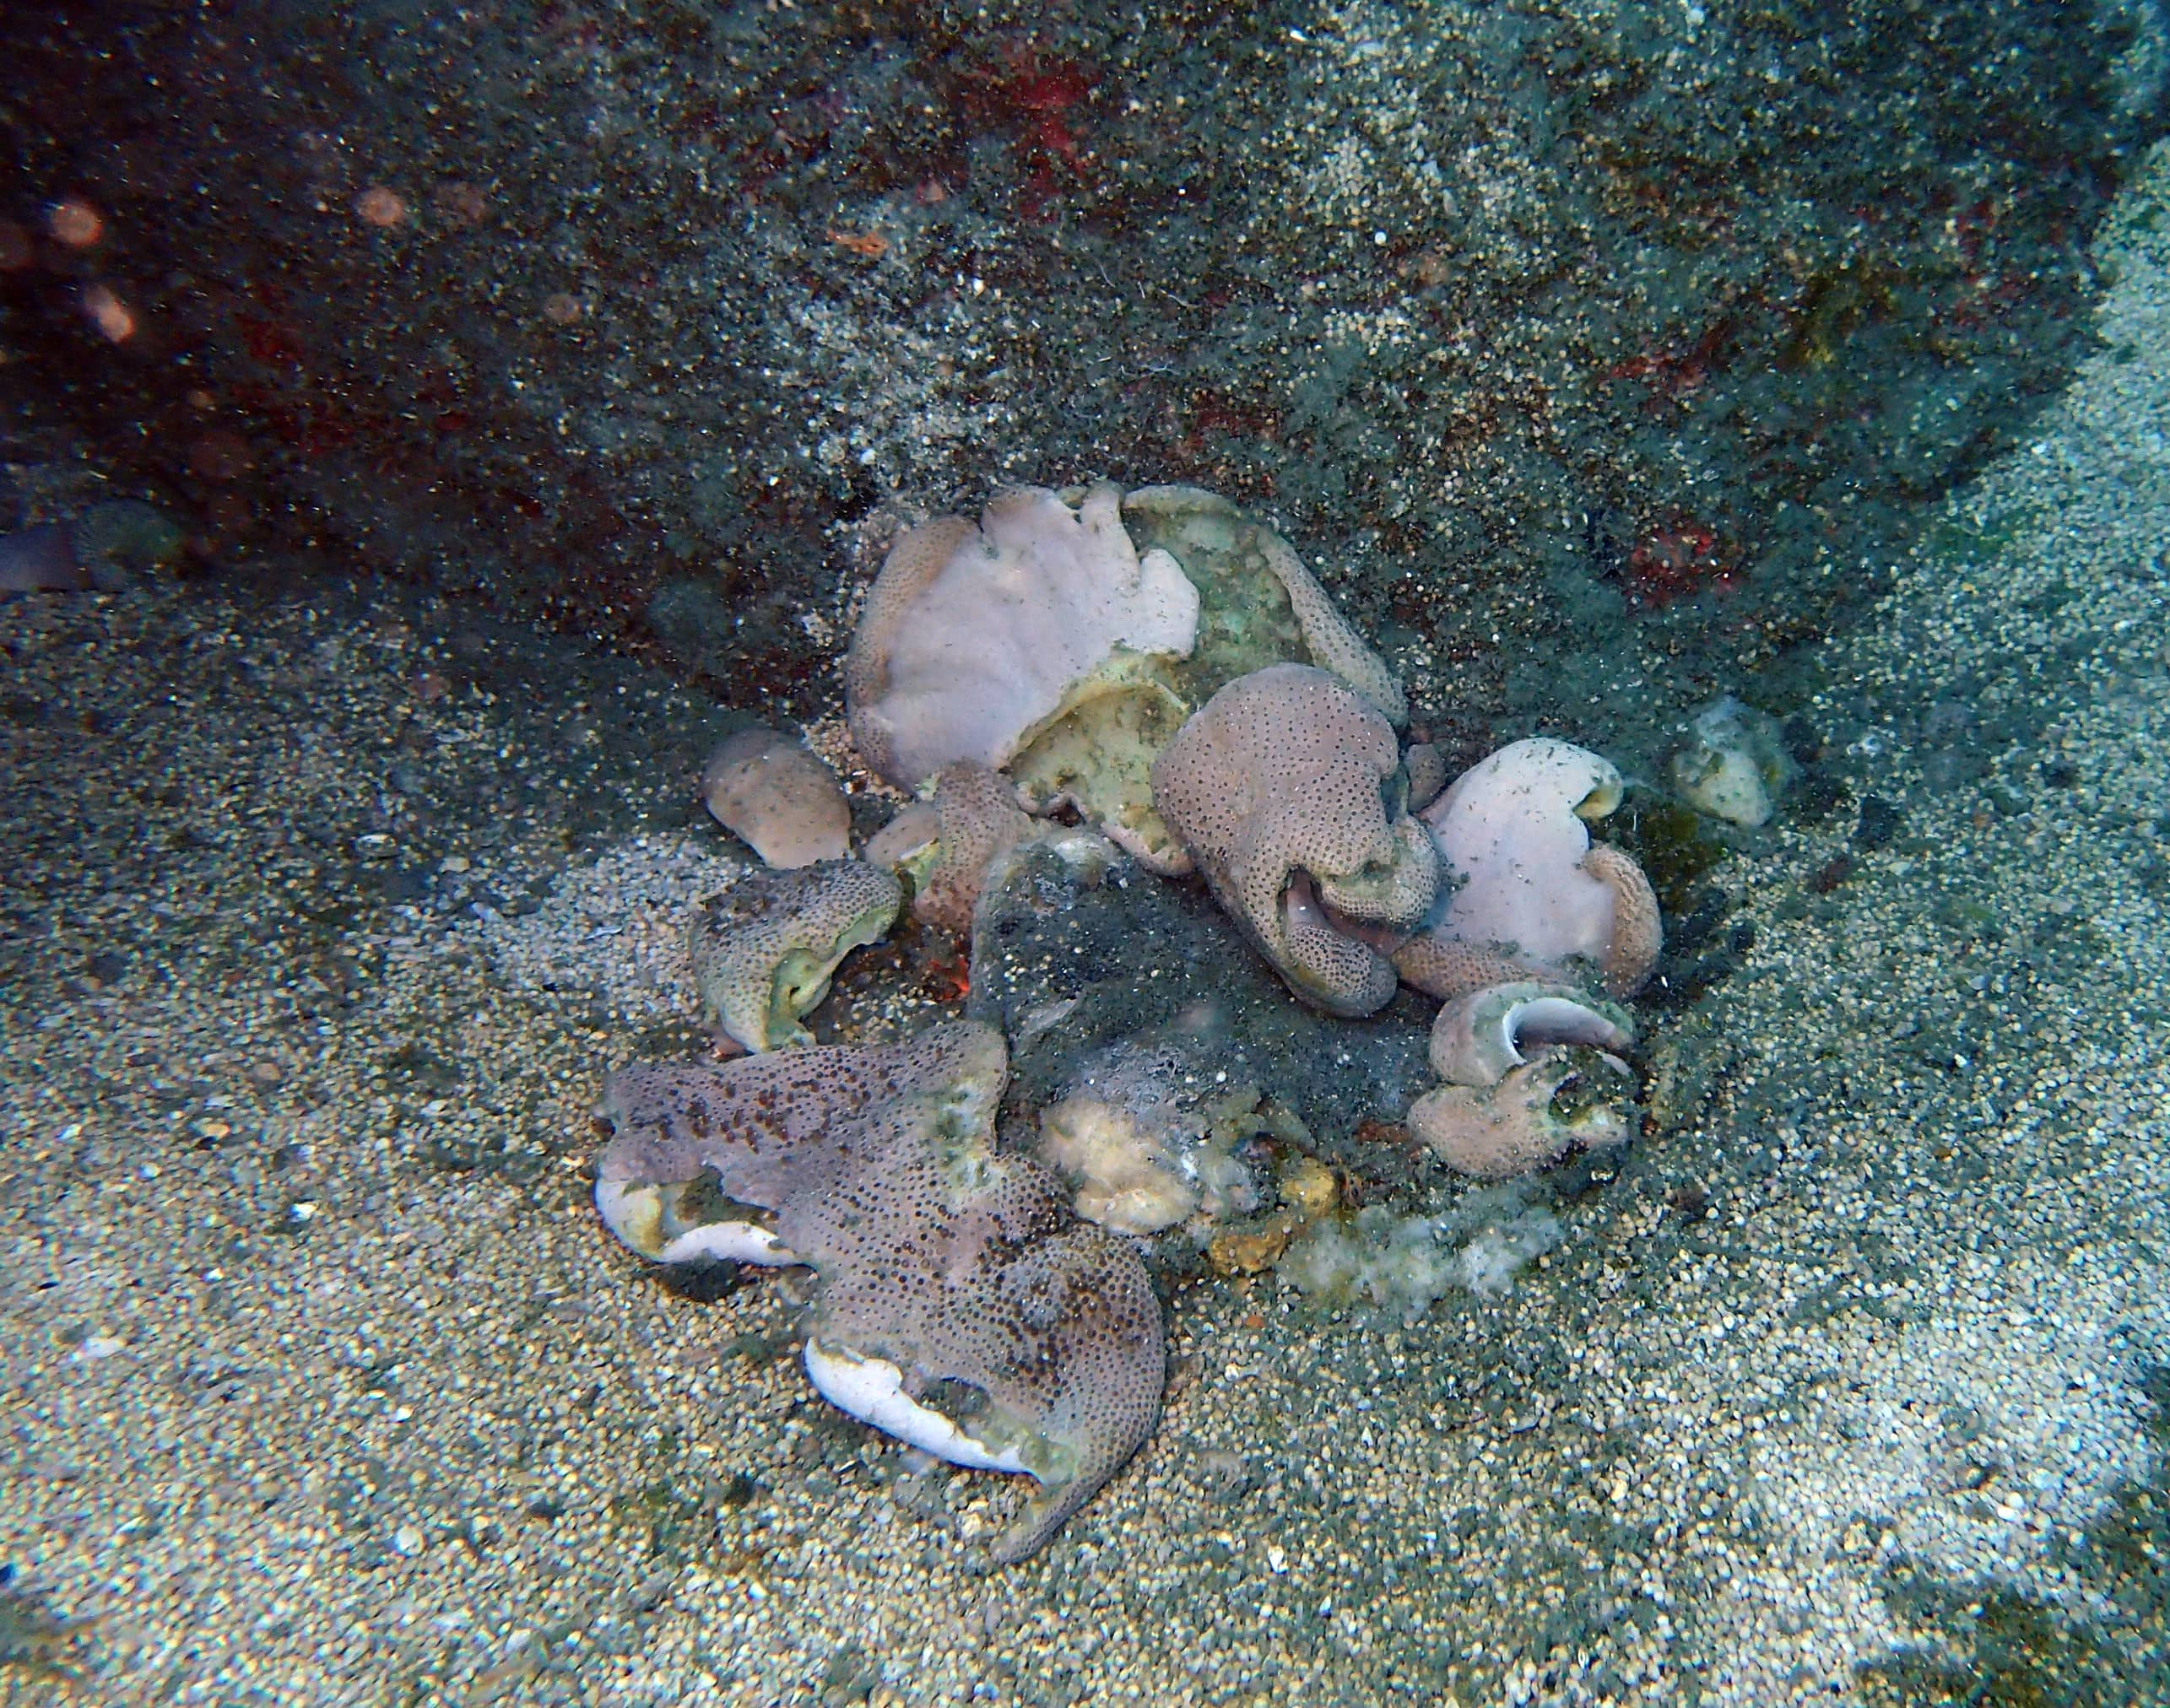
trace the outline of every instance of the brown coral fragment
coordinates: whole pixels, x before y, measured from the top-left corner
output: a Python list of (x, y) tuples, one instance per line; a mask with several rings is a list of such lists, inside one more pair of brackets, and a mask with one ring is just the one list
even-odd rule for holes
[(1262, 534), (1267, 564), (1285, 590), (1307, 646), (1318, 664), (1347, 684), (1397, 727), (1407, 721), (1407, 698), (1399, 678), (1342, 614), (1291, 545), (1269, 530)]
[(1031, 1159), (994, 1151), (993, 1122), (1007, 1074), (1001, 1035), (983, 1024), (940, 1025), (904, 1044), (817, 1047), (721, 1065), (641, 1064), (609, 1076), (601, 1111), (614, 1133), (597, 1163), (598, 1208), (621, 1240), (657, 1262), (727, 1251), (759, 1262), (810, 1263), (818, 1274), (805, 1363), (823, 1393), (880, 1428), (959, 1463), (1030, 1473), (1042, 1486), (990, 1550), (998, 1564), (1034, 1553), (1144, 1443), (1156, 1419), (1166, 1374), (1161, 1306), (1139, 1257), (1128, 1244), (1076, 1219), (1058, 1180)]
[(1445, 1002), (1496, 984), (1545, 978), (1549, 970), (1498, 949), (1424, 932), (1395, 947), (1391, 958), (1402, 981)]
[(1215, 1232), (1207, 1246), (1207, 1259), (1215, 1273), (1226, 1277), (1261, 1273), (1276, 1264), (1295, 1237), (1309, 1224), (1307, 1219), (1292, 1208), (1283, 1208), (1270, 1213), (1221, 1229)]
[(1408, 748), (1403, 757), (1409, 785), (1409, 803), (1411, 812), (1419, 811), (1430, 804), (1442, 792), (1450, 781), (1444, 754), (1437, 746), (1430, 743), (1417, 743)]
[(1340, 1204), (1340, 1186), (1333, 1169), (1316, 1157), (1301, 1154), (1288, 1160), (1279, 1180), (1280, 1207), (1271, 1213), (1225, 1225), (1215, 1232), (1207, 1245), (1207, 1260), (1217, 1273), (1231, 1276), (1260, 1273), (1277, 1264), (1294, 1240), (1316, 1222), (1333, 1213)]
[(1580, 864), (1583, 870), (1605, 884), (1613, 896), (1613, 928), (1602, 966), (1603, 984), (1608, 994), (1621, 999), (1634, 995), (1648, 981), (1662, 950), (1662, 922), (1659, 900), (1641, 865), (1624, 851), (1609, 844), (1594, 843)]
[(965, 937), (970, 934), (972, 916), (989, 865), (997, 857), (1035, 833), (1034, 821), (1018, 807), (1012, 786), (1001, 774), (974, 761), (961, 760), (944, 767), (937, 776), (933, 802), (936, 815), (938, 852), (935, 863), (912, 903), (914, 915), (924, 922)]

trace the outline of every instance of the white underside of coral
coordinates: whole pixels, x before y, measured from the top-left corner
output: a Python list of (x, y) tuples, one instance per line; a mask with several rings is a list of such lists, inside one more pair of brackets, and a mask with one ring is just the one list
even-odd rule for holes
[(1015, 1446), (993, 1454), (943, 1413), (917, 1402), (905, 1392), (903, 1372), (895, 1365), (877, 1358), (862, 1358), (846, 1349), (828, 1347), (810, 1338), (804, 1349), (804, 1365), (815, 1388), (835, 1407), (903, 1442), (941, 1459), (971, 1468), (1020, 1473), (1028, 1472)]
[(771, 1231), (750, 1221), (722, 1220), (696, 1226), (666, 1238), (663, 1233), (663, 1194), (652, 1184), (599, 1180), (593, 1197), (605, 1224), (629, 1247), (659, 1263), (673, 1264), (700, 1261), (731, 1261), (771, 1267), (790, 1265), (801, 1260)]

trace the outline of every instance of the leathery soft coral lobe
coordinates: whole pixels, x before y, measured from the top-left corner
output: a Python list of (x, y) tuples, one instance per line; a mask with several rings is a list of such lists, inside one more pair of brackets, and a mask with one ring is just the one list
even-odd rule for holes
[(1499, 749), (1458, 779), (1419, 815), (1437, 845), (1445, 874), (1438, 902), (1420, 931), (1395, 950), (1396, 965), (1404, 980), (1443, 999), (1500, 978), (1589, 976), (1613, 997), (1632, 996), (1648, 978), (1660, 953), (1662, 930), (1656, 896), (1637, 863), (1622, 850), (1591, 842), (1588, 826), (1611, 813), (1625, 787), (1618, 770), (1599, 754), (1561, 740), (1534, 737)]
[(839, 1407), (912, 1445), (968, 1467), (1029, 1473), (1042, 1486), (990, 1549), (998, 1564), (1032, 1554), (1135, 1451), (1154, 1427), (1166, 1372), (1161, 1311), (1141, 1258), (1128, 1243), (1076, 1218), (1058, 1179), (1032, 1159), (994, 1149), (993, 1119), (1007, 1078), (1006, 1048), (993, 1028), (963, 1022), (938, 1026), (903, 1044), (810, 1047), (723, 1063), (638, 1063), (609, 1076), (599, 1116), (611, 1135), (597, 1163), (596, 1203), (607, 1225), (636, 1251), (661, 1264), (714, 1257), (811, 1265), (816, 1278), (804, 1359), (814, 1386)]
[(1190, 852), (1217, 899), (1300, 997), (1331, 1013), (1353, 1017), (1374, 1012), (1394, 996), (1396, 970), (1369, 938), (1415, 927), (1431, 907), (1438, 884), (1438, 857), (1430, 837), (1407, 813), (1398, 744), (1389, 721), (1335, 676), (1311, 666), (1283, 663), (1232, 680), (1189, 719), (1153, 768), (1154, 804)]
[(1088, 489), (1074, 511), (1047, 489), (1017, 487), (997, 495), (978, 521), (944, 516), (906, 532), (894, 544), (869, 593), (844, 669), (852, 733), (869, 763), (900, 786), (913, 788), (951, 761), (966, 759), (999, 770), (1069, 707), (1129, 679), (1127, 660), (1188, 655), (1197, 639), (1197, 590), (1166, 552), (1137, 553), (1120, 520), (1120, 489), (1104, 482)]

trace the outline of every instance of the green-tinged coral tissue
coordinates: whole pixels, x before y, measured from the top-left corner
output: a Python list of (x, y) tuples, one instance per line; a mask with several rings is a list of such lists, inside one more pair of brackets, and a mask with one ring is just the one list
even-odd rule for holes
[(1151, 798), (1151, 767), (1191, 713), (1230, 679), (1274, 662), (1307, 661), (1334, 673), (1395, 723), (1405, 717), (1406, 700), (1395, 673), (1345, 620), (1287, 541), (1214, 494), (1171, 485), (1129, 493), (1106, 482), (1061, 492), (1020, 487), (998, 494), (979, 519), (939, 517), (899, 537), (869, 592), (845, 667), (847, 706), (854, 738), (871, 766), (902, 787), (917, 787), (942, 765), (964, 759), (1009, 772), (1036, 813), (1071, 809), (1141, 860), (1166, 873), (1184, 869), (1186, 855)]
[(890, 930), (903, 902), (903, 889), (893, 873), (863, 862), (847, 860), (754, 873), (704, 905), (688, 932), (688, 950), (708, 1016), (739, 1046), (755, 1052), (807, 1043), (812, 1036), (800, 1022), (825, 997), (836, 969), (852, 949), (879, 940)]

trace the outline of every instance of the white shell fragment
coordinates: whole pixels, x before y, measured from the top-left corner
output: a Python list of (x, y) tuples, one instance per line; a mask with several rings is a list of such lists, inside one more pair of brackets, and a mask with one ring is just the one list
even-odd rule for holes
[(593, 1197), (600, 1215), (610, 1230), (629, 1247), (655, 1262), (665, 1264), (725, 1260), (768, 1267), (787, 1266), (799, 1262), (798, 1257), (771, 1230), (751, 1220), (728, 1219), (689, 1224), (679, 1222), (672, 1189), (648, 1182), (598, 1180)]

